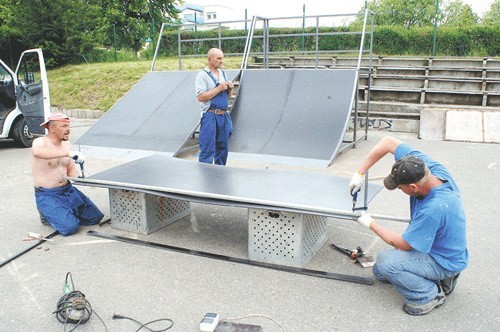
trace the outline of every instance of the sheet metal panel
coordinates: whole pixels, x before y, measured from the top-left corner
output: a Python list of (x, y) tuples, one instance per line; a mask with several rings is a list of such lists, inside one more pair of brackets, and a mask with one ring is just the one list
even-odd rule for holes
[[(127, 163), (83, 179), (74, 179), (76, 183), (126, 189), (138, 189), (147, 191), (151, 193), (158, 192), (170, 193), (181, 199), (198, 198), (201, 202), (227, 205), (231, 205), (239, 203), (258, 208), (287, 209), (312, 214), (331, 215), (340, 211), (351, 212), (352, 200), (348, 188), (349, 179), (338, 177), (323, 173), (316, 173), (293, 170), (249, 169), (213, 165), (158, 155), (154, 155)], [(381, 186), (370, 184), (368, 192), (369, 201), (380, 191)]]
[[(252, 161), (280, 162), (287, 164), (309, 164), (315, 166), (327, 166), (335, 156), (342, 142), (352, 109), (357, 78), (357, 70), (317, 70), (291, 69), (289, 70), (246, 70), (243, 75), (239, 94), (232, 114), (234, 129), (229, 146), (229, 158), (242, 159)], [(311, 164), (307, 159), (318, 161)]]
[[(108, 112), (77, 140), (77, 144), (87, 146), (107, 147), (118, 149), (156, 151), (166, 152), (171, 155), (176, 152), (195, 130), (200, 120), (200, 106), (195, 94), (195, 77), (199, 71), (173, 71), (171, 72), (149, 72), (120, 99)], [(226, 74), (229, 80), (236, 74), (237, 70), (227, 70)]]

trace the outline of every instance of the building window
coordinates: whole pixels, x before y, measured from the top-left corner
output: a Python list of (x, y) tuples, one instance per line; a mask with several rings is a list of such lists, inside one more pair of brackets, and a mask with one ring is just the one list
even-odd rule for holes
[(208, 20), (215, 19), (217, 18), (215, 17), (217, 17), (215, 12), (210, 12), (208, 13), (207, 14), (207, 18)]

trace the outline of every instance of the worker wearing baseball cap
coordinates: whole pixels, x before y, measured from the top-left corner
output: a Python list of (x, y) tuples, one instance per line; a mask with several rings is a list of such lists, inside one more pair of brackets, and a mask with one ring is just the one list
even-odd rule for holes
[(103, 214), (88, 197), (76, 188), (68, 181), (67, 177), (75, 177), (79, 175), (74, 163), (84, 164), (84, 156), (79, 152), (71, 151), (69, 142), (70, 128), (70, 119), (63, 113), (53, 113), (40, 125), (48, 131), (47, 136), (37, 138), (33, 141), (32, 150), (32, 172), (34, 180), (36, 204), (40, 214), (42, 223), (47, 223), (63, 235), (69, 235), (76, 232), (80, 225), (95, 225), (103, 218)]
[(466, 268), (468, 261), (468, 252), (466, 240), (466, 219), (459, 189), (448, 171), (444, 166), (406, 144), (392, 137), (384, 137), (369, 153), (350, 181), (349, 186), (351, 193), (359, 191), (364, 182), (364, 174), (385, 155), (392, 152), (397, 162), (392, 166), (390, 174), (384, 179), (384, 186), (390, 190), (399, 189), (410, 196), (411, 221), (403, 234), (397, 233), (379, 224), (366, 211), (357, 219), (360, 224), (371, 229), (383, 240), (395, 248), (385, 251), (378, 255), (376, 263), (373, 268), (374, 275), (379, 280), (391, 283), (406, 300), (402, 310), (411, 315), (424, 315), (443, 304), (446, 297), (454, 290), (459, 273)]

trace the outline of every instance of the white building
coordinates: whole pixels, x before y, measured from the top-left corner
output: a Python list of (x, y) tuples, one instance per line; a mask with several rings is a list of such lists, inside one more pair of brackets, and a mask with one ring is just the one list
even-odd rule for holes
[[(200, 30), (207, 30), (217, 28), (219, 22), (233, 21), (238, 20), (244, 20), (244, 11), (237, 11), (232, 8), (214, 3), (210, 3), (206, 1), (199, 1), (204, 5), (197, 4), (192, 2), (187, 2), (182, 5), (177, 7), (182, 24), (199, 23), (200, 25), (196, 27)], [(228, 28), (241, 28), (241, 23), (237, 26), (233, 26), (233, 24), (222, 24)], [(194, 25), (192, 28), (188, 27), (190, 29), (194, 29)]]

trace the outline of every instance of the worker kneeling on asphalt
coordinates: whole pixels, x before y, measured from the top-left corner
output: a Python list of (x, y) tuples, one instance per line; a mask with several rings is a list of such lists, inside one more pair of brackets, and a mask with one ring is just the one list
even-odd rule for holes
[(368, 213), (364, 212), (358, 219), (359, 224), (372, 229), (382, 240), (396, 248), (380, 253), (372, 271), (378, 280), (391, 283), (406, 300), (402, 310), (411, 315), (424, 315), (445, 302), (445, 297), (454, 290), (459, 273), (466, 268), (468, 261), (468, 251), (466, 241), (466, 220), (459, 190), (447, 169), (424, 154), (415, 150), (408, 145), (392, 137), (385, 137), (371, 150), (353, 176), (349, 186), (351, 193), (359, 191), (364, 182), (364, 173), (384, 156), (388, 153), (392, 153), (396, 161), (390, 173), (384, 180), (385, 187), (390, 190), (399, 189), (410, 197), (411, 222), (402, 235), (394, 232), (378, 224)]
[(34, 139), (32, 147), (32, 171), (34, 179), (36, 204), (41, 216), (42, 223), (49, 224), (63, 235), (69, 235), (76, 232), (80, 225), (93, 225), (99, 223), (104, 215), (87, 196), (70, 184), (66, 177), (75, 177), (79, 175), (74, 163), (83, 164), (84, 158), (81, 153), (70, 151), (69, 135), (70, 131), (70, 119), (62, 113), (56, 113), (49, 116), (46, 122), (40, 125), (48, 130), (47, 136)]

